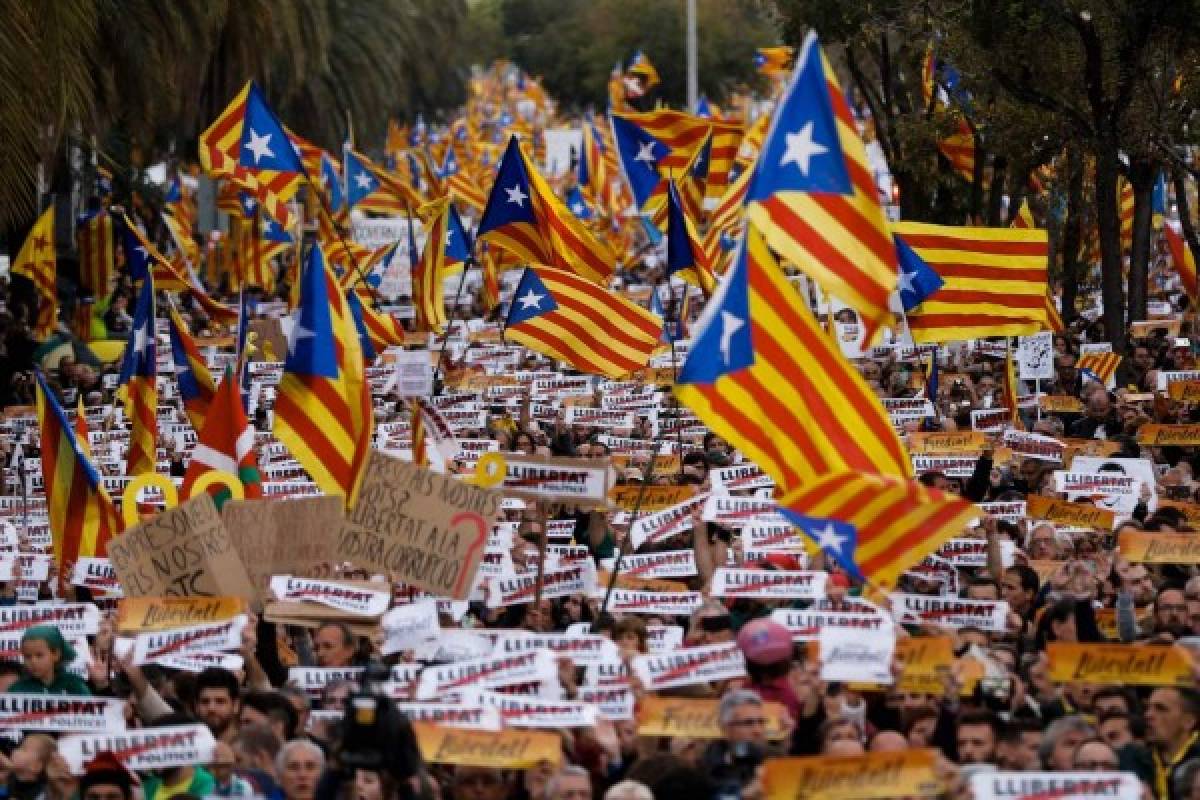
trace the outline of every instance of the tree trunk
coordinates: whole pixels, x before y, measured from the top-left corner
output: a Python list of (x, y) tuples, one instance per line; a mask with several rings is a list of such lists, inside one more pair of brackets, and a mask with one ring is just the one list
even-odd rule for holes
[(983, 198), (984, 168), (986, 157), (982, 144), (981, 138), (976, 132), (973, 136), (974, 142), (974, 153), (973, 176), (970, 187), (968, 224), (975, 225), (981, 224), (983, 219)]
[(1007, 159), (1000, 155), (994, 155), (992, 163), (992, 176), (989, 190), (986, 213), (986, 225), (993, 227), (999, 227), (1002, 223), (1003, 202), (1007, 179)]
[(1106, 142), (1096, 147), (1095, 160), (1095, 204), (1101, 255), (1101, 280), (1105, 333), (1115, 352), (1124, 353), (1126, 339), (1118, 193), (1118, 151), (1116, 146)]
[(1011, 226), (1015, 220), (1018, 212), (1027, 195), (1027, 188), (1029, 181), (1029, 174), (1018, 169), (1009, 176), (1010, 183), (1009, 192), (1009, 205), (1005, 224)]
[(1061, 316), (1065, 326), (1070, 326), (1076, 318), (1076, 310), (1075, 305), (1078, 292), (1079, 277), (1082, 272), (1079, 261), (1083, 238), (1084, 210), (1083, 170), (1077, 150), (1073, 147), (1066, 150), (1067, 182), (1067, 203), (1066, 214), (1061, 237), (1062, 273)]
[(1189, 201), (1187, 191), (1187, 175), (1177, 164), (1172, 170), (1172, 178), (1175, 190), (1177, 207), (1184, 239), (1196, 264), (1200, 264), (1200, 237), (1192, 221)]
[(1152, 197), (1159, 163), (1137, 159), (1130, 164), (1129, 179), (1134, 195), (1133, 225), (1128, 278), (1128, 320), (1144, 320), (1147, 316), (1148, 268), (1151, 246)]

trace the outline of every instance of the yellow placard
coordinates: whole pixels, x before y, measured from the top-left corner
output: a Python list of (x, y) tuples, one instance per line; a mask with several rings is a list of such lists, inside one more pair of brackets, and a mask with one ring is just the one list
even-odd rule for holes
[(142, 521), (136, 500), (139, 492), (144, 488), (156, 487), (163, 493), (165, 509), (171, 509), (178, 505), (179, 500), (177, 489), (168, 476), (156, 473), (146, 473), (135, 477), (126, 487), (122, 496), (122, 517), (126, 528), (132, 528), (136, 526)]
[[(662, 510), (681, 503), (694, 495), (695, 487), (686, 485), (682, 486), (646, 486), (643, 493), (641, 484), (614, 486), (609, 493), (609, 498), (613, 505), (624, 510), (631, 511), (637, 506), (641, 512), (652, 512)], [(640, 507), (638, 504), (640, 495)]]
[(873, 752), (858, 756), (831, 757), (827, 756), (769, 759), (765, 762), (764, 795), (767, 800), (869, 800), (900, 797), (932, 797), (942, 793), (944, 786), (935, 771), (936, 753), (930, 749), (914, 749), (896, 752)]
[(1177, 686), (1193, 687), (1195, 683), (1192, 662), (1188, 650), (1176, 645), (1149, 645), (1048, 642), (1047, 647), (1049, 662), (1048, 678), (1055, 683), (1079, 682), (1107, 685)]
[(1098, 457), (1109, 457), (1121, 449), (1121, 443), (1107, 440), (1072, 438), (1065, 438), (1061, 441), (1069, 448), (1075, 448), (1079, 455)]
[(502, 335), (500, 330), (496, 329), (486, 329), (469, 333), (468, 338), (469, 342), (473, 344), (499, 344), (502, 340)]
[(117, 631), (124, 633), (155, 631), (197, 625), (203, 625), (226, 621), (246, 611), (245, 601), (239, 597), (195, 597), (145, 596), (124, 598), (119, 602), (117, 620)]
[(1184, 514), (1186, 520), (1193, 525), (1200, 524), (1200, 504), (1184, 501), (1165, 499), (1159, 499), (1159, 508), (1175, 508)]
[[(680, 471), (681, 458), (676, 454), (660, 454), (655, 457), (652, 473), (652, 477), (669, 476), (677, 475)], [(613, 467), (619, 470), (633, 465), (641, 469), (641, 465), (632, 463), (633, 457), (626, 454), (615, 454), (611, 456)]]
[(562, 761), (562, 739), (558, 734), (541, 731), (507, 728), (500, 731), (483, 731), (445, 727), (423, 722), (413, 722), (413, 728), (424, 760), (431, 763), (484, 767), (498, 769), (527, 769), (546, 762), (557, 767)]
[[(640, 705), (637, 719), (639, 736), (666, 737), (681, 737), (703, 739), (723, 739), (719, 724), (719, 698), (689, 698), (646, 695)], [(767, 735), (769, 739), (782, 739), (788, 732), (784, 726), (787, 710), (781, 703), (766, 703), (764, 707), (767, 724)]]
[(1133, 321), (1129, 323), (1130, 337), (1134, 339), (1152, 337), (1156, 330), (1165, 330), (1168, 337), (1174, 337), (1179, 335), (1182, 320), (1175, 318), (1163, 320), (1147, 320)]
[(1036, 519), (1042, 519), (1077, 527), (1089, 527), (1111, 531), (1115, 516), (1113, 512), (1090, 505), (1059, 500), (1039, 495), (1028, 495), (1027, 500), (1027, 516)]
[(1189, 402), (1200, 402), (1200, 381), (1193, 380), (1189, 381), (1177, 381), (1169, 383), (1167, 387), (1168, 398), (1174, 401)]
[(661, 386), (670, 386), (674, 384), (675, 370), (669, 366), (665, 368), (648, 368), (636, 371), (630, 374), (630, 379), (639, 381), (643, 383)]
[(1079, 398), (1069, 395), (1041, 395), (1038, 400), (1039, 406), (1043, 412), (1050, 413), (1081, 413), (1083, 410), (1083, 404)]
[(902, 671), (898, 683), (898, 689), (903, 692), (940, 694), (945, 691), (945, 678), (952, 670), (954, 662), (953, 641), (948, 637), (906, 637), (896, 641), (895, 658), (902, 663)]
[[(1116, 610), (1112, 608), (1095, 609), (1097, 626), (1100, 632), (1107, 638), (1111, 640), (1120, 640), (1116, 619)], [(1148, 605), (1135, 611), (1135, 618), (1139, 629), (1149, 629), (1153, 623), (1153, 607)]]
[(1139, 427), (1137, 441), (1141, 444), (1156, 446), (1166, 446), (1170, 445), (1189, 446), (1200, 444), (1200, 424), (1167, 425), (1163, 424), (1145, 424)]
[(1200, 564), (1200, 538), (1193, 534), (1152, 533), (1136, 531), (1128, 531), (1120, 535), (1118, 545), (1121, 554), (1131, 562), (1140, 563), (1181, 564)]
[(982, 431), (963, 431), (952, 433), (914, 432), (908, 435), (908, 448), (911, 454), (916, 455), (936, 454), (940, 455), (959, 454), (974, 454), (980, 452), (987, 443), (987, 436)]

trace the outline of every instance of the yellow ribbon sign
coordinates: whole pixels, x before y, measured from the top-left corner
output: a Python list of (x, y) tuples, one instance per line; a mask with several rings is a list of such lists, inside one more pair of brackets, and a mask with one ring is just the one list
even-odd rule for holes
[(764, 793), (767, 800), (794, 800), (799, 797), (808, 800), (871, 800), (900, 797), (933, 797), (945, 790), (935, 771), (935, 752), (929, 748), (895, 752), (873, 752), (858, 756), (832, 757), (828, 756), (769, 759), (765, 762)]
[(1189, 446), (1200, 444), (1200, 424), (1167, 425), (1163, 424), (1144, 424), (1138, 430), (1138, 443), (1153, 446), (1166, 446), (1170, 445)]
[(562, 760), (562, 739), (557, 733), (509, 728), (497, 732), (441, 727), (430, 723), (414, 722), (413, 727), (422, 754), (429, 763), (484, 767), (498, 769), (528, 769), (545, 761), (556, 767)]
[(1107, 685), (1176, 686), (1193, 687), (1195, 682), (1191, 658), (1187, 650), (1179, 646), (1048, 642), (1047, 647), (1050, 680), (1057, 683), (1080, 682)]
[(218, 470), (205, 473), (198, 478), (193, 484), (187, 499), (206, 491), (212, 484), (220, 485), (229, 490), (234, 500), (244, 500), (244, 486), (240, 478), (228, 472)]
[(178, 493), (175, 486), (168, 476), (155, 473), (146, 473), (135, 477), (126, 487), (122, 497), (122, 516), (126, 528), (134, 527), (141, 522), (141, 515), (138, 510), (137, 496), (142, 489), (153, 487), (158, 488), (163, 494), (166, 509), (171, 509), (178, 505), (179, 500)]
[(1184, 564), (1200, 564), (1200, 538), (1193, 534), (1180, 534), (1133, 532), (1126, 532), (1120, 536), (1118, 546), (1122, 555), (1132, 562), (1141, 563)]

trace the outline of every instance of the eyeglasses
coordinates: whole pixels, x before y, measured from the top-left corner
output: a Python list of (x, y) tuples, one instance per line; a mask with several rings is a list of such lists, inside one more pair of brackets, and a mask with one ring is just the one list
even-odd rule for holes
[(732, 720), (728, 723), (729, 727), (756, 727), (760, 726), (765, 727), (767, 723), (767, 719), (759, 717), (760, 718), (749, 718), (737, 720), (738, 719)]

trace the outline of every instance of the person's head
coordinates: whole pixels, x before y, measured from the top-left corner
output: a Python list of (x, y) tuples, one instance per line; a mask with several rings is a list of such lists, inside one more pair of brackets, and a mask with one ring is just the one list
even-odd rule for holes
[(899, 752), (909, 749), (909, 744), (904, 735), (896, 730), (881, 730), (872, 736), (867, 749), (872, 752)]
[(1153, 577), (1144, 564), (1133, 564), (1129, 569), (1124, 578), (1124, 583), (1132, 594), (1136, 606), (1144, 606), (1150, 604), (1154, 601), (1157, 591)]
[(1090, 418), (1101, 420), (1107, 417), (1111, 411), (1112, 405), (1110, 395), (1105, 391), (1095, 391), (1087, 398), (1087, 414)]
[(1165, 588), (1156, 596), (1154, 604), (1154, 623), (1156, 632), (1167, 632), (1176, 637), (1186, 636), (1189, 631), (1187, 612), (1187, 605), (1183, 591), (1175, 588)]
[(653, 792), (644, 784), (634, 780), (623, 780), (610, 787), (604, 795), (603, 800), (655, 800)]
[(81, 800), (131, 800), (133, 794), (134, 778), (112, 752), (104, 751), (97, 754), (95, 758), (85, 764), (85, 772), (78, 784), (78, 795)]
[(857, 719), (845, 716), (835, 716), (827, 719), (822, 725), (818, 732), (822, 754), (829, 755), (859, 755), (865, 752), (864, 748), (865, 738), (863, 727)]
[(1076, 771), (1093, 772), (1109, 772), (1118, 771), (1120, 767), (1117, 754), (1111, 745), (1099, 738), (1089, 738), (1081, 742), (1076, 748), (1073, 754), (1071, 768)]
[(27, 734), (13, 751), (11, 757), (13, 774), (17, 779), (28, 782), (38, 781), (42, 776), (48, 761), (55, 751), (56, 745), (54, 738), (44, 734)]
[(1001, 599), (999, 586), (994, 579), (987, 577), (978, 577), (972, 579), (966, 590), (966, 599), (981, 601), (997, 601)]
[(1057, 771), (1068, 771), (1072, 769), (1072, 764), (1076, 748), (1086, 739), (1095, 738), (1097, 734), (1096, 730), (1082, 715), (1069, 715), (1055, 720), (1046, 728), (1039, 752), (1039, 756), (1045, 769)]
[(1099, 715), (1097, 727), (1100, 737), (1112, 747), (1117, 750), (1135, 741), (1132, 716), (1127, 714), (1109, 714), (1107, 715)]
[(931, 470), (921, 473), (918, 477), (918, 481), (924, 486), (942, 491), (947, 491), (950, 487), (950, 481), (943, 471)]
[(693, 614), (691, 630), (692, 638), (699, 644), (715, 644), (728, 642), (734, 640), (734, 635), (731, 617), (727, 608), (714, 598), (710, 598)]
[(233, 741), (233, 751), (238, 768), (260, 770), (274, 776), (275, 761), (282, 746), (282, 741), (268, 725), (242, 725)]
[(281, 791), (285, 800), (311, 800), (315, 798), (317, 786), (325, 761), (323, 750), (308, 739), (294, 739), (287, 742), (281, 747), (276, 760), (276, 773)]
[(1000, 719), (991, 711), (975, 711), (961, 714), (957, 720), (956, 731), (956, 742), (959, 763), (965, 764), (986, 763), (994, 763), (1001, 731)]
[(238, 718), (239, 726), (254, 724), (268, 724), (279, 738), (285, 741), (295, 737), (297, 732), (297, 714), (290, 700), (277, 692), (256, 690), (245, 693), (241, 699)]
[(1003, 598), (1014, 612), (1021, 614), (1028, 613), (1033, 607), (1040, 586), (1040, 582), (1037, 572), (1029, 566), (1023, 564), (1012, 566), (1005, 570), (1002, 585)]
[(997, 763), (1000, 769), (1022, 771), (1038, 770), (1039, 766), (1038, 749), (1042, 740), (1042, 723), (1037, 719), (1025, 717), (1014, 717), (1005, 725), (997, 751)]
[(232, 747), (224, 741), (217, 741), (213, 752), (213, 756), (206, 766), (220, 787), (225, 787), (229, 786), (237, 761)]
[(1134, 709), (1133, 703), (1128, 692), (1124, 687), (1116, 686), (1108, 686), (1100, 689), (1095, 692), (1092, 698), (1091, 710), (1099, 718), (1117, 714), (1131, 715)]
[(455, 771), (453, 783), (453, 800), (502, 800), (508, 795), (503, 774), (498, 770), (484, 767), (464, 766), (458, 766)]
[(197, 675), (195, 683), (195, 696), (193, 714), (212, 730), (213, 735), (219, 738), (234, 724), (238, 713), (239, 682), (236, 676), (229, 670), (219, 667), (208, 667)]
[(1074, 598), (1067, 597), (1061, 599), (1046, 609), (1039, 623), (1039, 633), (1043, 641), (1070, 642), (1078, 642), (1078, 632), (1076, 616), (1076, 602)]
[(592, 800), (592, 787), (589, 773), (582, 767), (574, 765), (566, 765), (550, 778), (545, 789), (545, 800)]
[(21, 650), (24, 667), (31, 677), (46, 684), (52, 683), (58, 673), (75, 658), (75, 651), (64, 638), (59, 628), (54, 625), (37, 625), (26, 630), (21, 639)]
[(1054, 527), (1050, 523), (1036, 525), (1031, 531), (1026, 549), (1030, 558), (1036, 560), (1053, 560), (1058, 558), (1059, 550)]
[(636, 653), (647, 653), (647, 639), (648, 635), (646, 623), (641, 617), (633, 615), (625, 615), (614, 622), (611, 635), (613, 641), (621, 651)]
[(388, 800), (388, 785), (391, 780), (378, 770), (358, 768), (353, 771), (353, 800)]
[(731, 744), (746, 742), (762, 745), (767, 744), (767, 728), (766, 709), (760, 696), (755, 692), (744, 689), (734, 689), (727, 692), (722, 696), (719, 707), (719, 723), (724, 738)]
[(313, 637), (313, 652), (319, 667), (347, 667), (352, 665), (356, 652), (356, 641), (353, 632), (343, 622), (327, 622), (318, 628)]
[(1200, 719), (1200, 694), (1196, 690), (1171, 687), (1158, 687), (1152, 692), (1147, 701), (1145, 711), (1146, 741), (1158, 750), (1173, 754), (1188, 737), (1197, 730)]

